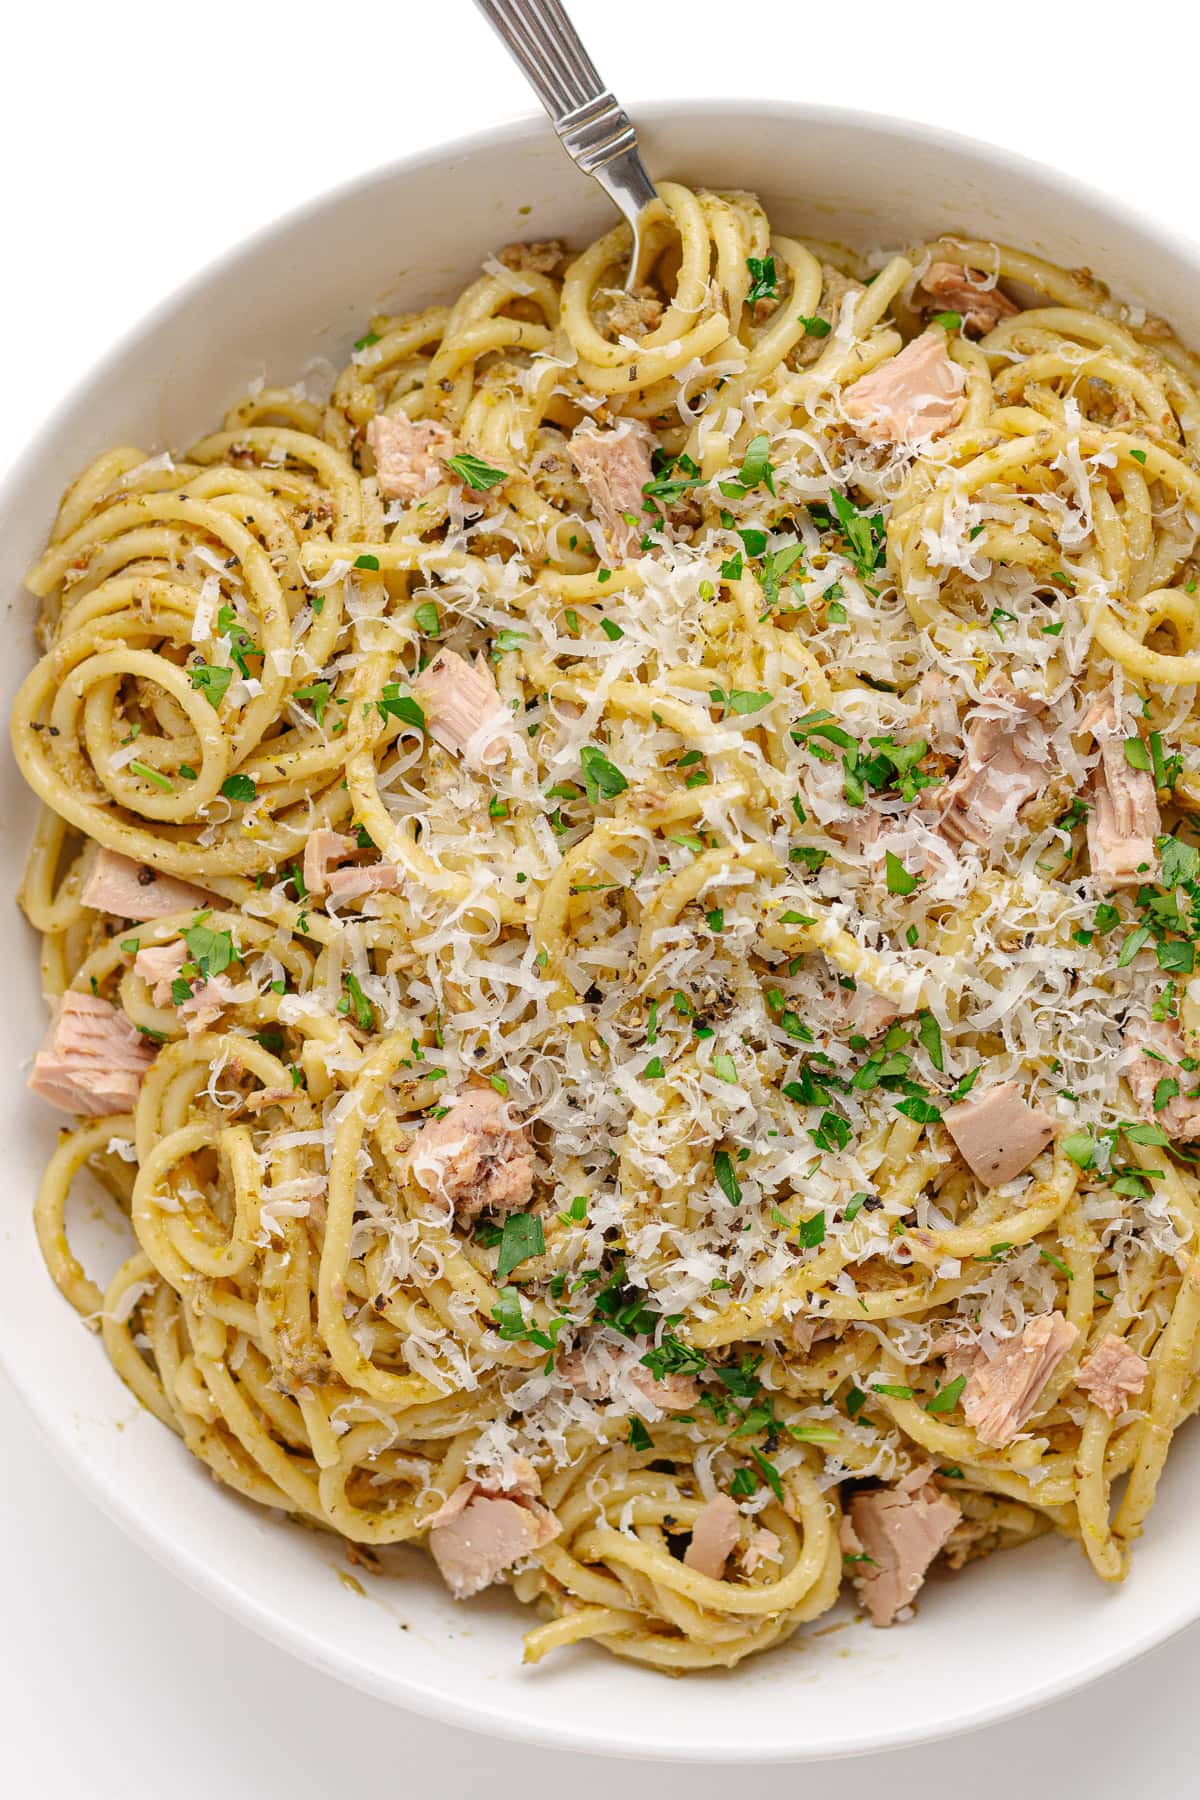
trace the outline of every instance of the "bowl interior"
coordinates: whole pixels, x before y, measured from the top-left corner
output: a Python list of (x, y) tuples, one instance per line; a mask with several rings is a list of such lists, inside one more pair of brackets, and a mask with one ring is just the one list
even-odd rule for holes
[[(401, 1580), (354, 1580), (336, 1543), (267, 1515), (219, 1489), (167, 1431), (137, 1407), (44, 1273), (29, 1220), (30, 1200), (55, 1138), (55, 1120), (24, 1092), (25, 1065), (43, 1029), (35, 944), (13, 904), (35, 809), (9, 757), (0, 769), (0, 947), (11, 986), (0, 1116), (9, 1172), (0, 1230), (0, 1358), (66, 1461), (104, 1507), (175, 1571), (278, 1643), (361, 1688), (472, 1727), (600, 1752), (746, 1761), (841, 1754), (934, 1736), (1047, 1699), (1142, 1650), (1200, 1613), (1200, 1538), (1190, 1528), (1190, 1484), (1200, 1477), (1200, 1434), (1182, 1434), (1130, 1582), (1114, 1593), (1098, 1585), (1073, 1547), (1046, 1541), (928, 1586), (916, 1625), (880, 1634), (845, 1616), (734, 1673), (670, 1682), (586, 1648), (532, 1671), (520, 1667), (521, 1609), (502, 1592), (457, 1608), (416, 1553)], [(0, 599), (10, 622), (2, 680), (6, 705), (29, 664), (31, 605), (21, 575), (46, 535), (62, 485), (98, 450), (115, 442), (176, 449), (214, 423), (256, 375), (285, 383), (342, 363), (368, 312), (384, 304), (412, 306), (454, 295), (494, 248), (513, 238), (563, 234), (580, 243), (612, 222), (605, 199), (570, 167), (546, 126), (532, 120), (371, 176), (271, 228), (194, 283), (133, 333), (49, 423), (9, 486), (0, 551)], [(913, 126), (780, 105), (718, 102), (648, 110), (642, 131), (651, 170), (697, 183), (758, 190), (779, 227), (868, 246), (897, 246), (947, 228), (1004, 239), (1101, 272), (1121, 294), (1171, 318), (1183, 335), (1200, 343), (1200, 259), (1099, 198), (1020, 160)], [(99, 1216), (85, 1221), (98, 1259), (115, 1255), (111, 1231)]]

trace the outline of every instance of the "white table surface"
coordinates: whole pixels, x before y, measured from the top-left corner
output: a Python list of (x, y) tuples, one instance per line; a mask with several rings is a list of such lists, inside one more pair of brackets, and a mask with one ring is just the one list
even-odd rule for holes
[[(991, 1800), (1019, 1791), (1177, 1797), (1195, 1792), (1193, 1713), (1181, 1697), (1200, 1688), (1200, 1630), (1193, 1630), (1116, 1677), (1027, 1718), (939, 1745), (806, 1771), (651, 1768), (494, 1743), (384, 1707), (304, 1668), (197, 1599), (98, 1514), (74, 1488), (0, 1377), (0, 1795), (177, 1800), (314, 1800), (373, 1791), (466, 1795), (483, 1779), (490, 1800), (554, 1791), (589, 1800), (620, 1783), (658, 1799), (792, 1795), (815, 1780), (828, 1800), (954, 1792)], [(468, 0), (332, 7), (309, 0), (213, 0), (191, 8), (129, 0), (115, 8), (64, 0), (23, 8), (6, 22), (7, 93), (0, 114), (0, 168), (5, 169), (0, 472), (47, 410), (121, 331), (187, 275), (272, 216), (378, 162), (529, 109), (520, 78), (502, 60)], [(1194, 111), (1178, 78), (1200, 47), (1193, 9), (1036, 0), (926, 9), (862, 0), (853, 8), (785, 1), (574, 0), (573, 12), (601, 69), (629, 102), (649, 95), (778, 94), (919, 117), (1005, 144), (1063, 168), (1198, 236)], [(5, 1192), (0, 1207), (26, 1209), (29, 1196)], [(970, 1666), (970, 1608), (964, 1614), (964, 1662)]]

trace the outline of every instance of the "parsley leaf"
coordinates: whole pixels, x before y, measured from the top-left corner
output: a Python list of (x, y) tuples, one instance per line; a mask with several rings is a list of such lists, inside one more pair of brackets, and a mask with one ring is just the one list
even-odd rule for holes
[(418, 701), (410, 694), (402, 694), (398, 684), (392, 683), (384, 685), (381, 699), (374, 703), (382, 718), (393, 717), (422, 732), (426, 732), (426, 721), (424, 712)]
[(244, 678), (250, 677), (251, 673), (247, 660), (249, 656), (261, 657), (263, 653), (243, 627), (232, 607), (226, 604), (220, 607), (217, 617), (218, 632), (229, 640), (231, 657)]
[(882, 560), (885, 544), (885, 531), (882, 513), (868, 514), (860, 510), (847, 498), (834, 489), (830, 496), (830, 502), (857, 572), (861, 578), (866, 579), (877, 570)]
[(293, 699), (311, 701), (313, 713), (318, 729), (322, 726), (330, 695), (330, 683), (326, 680), (314, 681), (294, 691)]
[(965, 1386), (967, 1376), (959, 1375), (939, 1390), (925, 1405), (924, 1411), (933, 1414), (941, 1414), (953, 1411)]
[(610, 761), (598, 747), (585, 744), (580, 751), (580, 761), (588, 800), (594, 807), (602, 799), (612, 799), (627, 789), (628, 781), (621, 771)]
[(474, 491), (487, 491), (508, 477), (507, 471), (490, 466), (471, 453), (463, 452), (447, 459), (446, 466)]
[(747, 257), (746, 262), (753, 281), (746, 296), (746, 306), (752, 306), (762, 299), (776, 299), (778, 295), (778, 281), (775, 262), (772, 255), (763, 258)]
[(243, 773), (234, 773), (221, 784), (220, 793), (234, 802), (249, 803), (257, 798), (257, 787), (254, 779)]
[(1157, 845), (1162, 861), (1162, 885), (1168, 888), (1197, 881), (1200, 877), (1200, 850), (1170, 834), (1157, 837)]
[(233, 962), (241, 959), (229, 930), (217, 932), (204, 924), (206, 913), (198, 915), (192, 926), (181, 932), (191, 962), (195, 963), (202, 979), (207, 980), (224, 972)]
[(913, 892), (920, 883), (921, 877), (908, 871), (899, 857), (889, 849), (885, 854), (886, 884), (889, 893), (903, 897)]
[(344, 977), (344, 983), (347, 990), (348, 998), (343, 998), (338, 1007), (339, 1012), (348, 1012), (353, 1005), (356, 1024), (364, 1031), (373, 1031), (375, 1022), (373, 1007), (363, 991), (357, 976), (348, 972)]
[(544, 1233), (542, 1221), (538, 1215), (529, 1213), (514, 1213), (505, 1218), (502, 1229), (496, 1276), (497, 1281), (504, 1282), (509, 1274), (522, 1263), (532, 1258), (543, 1255), (545, 1251)]
[(732, 1158), (727, 1150), (717, 1150), (714, 1156), (714, 1169), (719, 1186), (730, 1203), (736, 1205), (742, 1200), (742, 1190), (735, 1171)]
[(218, 708), (232, 680), (233, 674), (232, 668), (225, 666), (209, 666), (203, 663), (197, 663), (189, 671), (191, 685), (194, 689), (203, 693), (214, 709)]
[(756, 713), (771, 703), (773, 696), (770, 692), (752, 692), (734, 689), (729, 692), (727, 699), (728, 708), (736, 714), (745, 716)]
[(919, 1019), (917, 1036), (936, 1070), (942, 1072), (944, 1065), (942, 1039), (940, 1028), (937, 1019), (929, 1012), (923, 1012)]

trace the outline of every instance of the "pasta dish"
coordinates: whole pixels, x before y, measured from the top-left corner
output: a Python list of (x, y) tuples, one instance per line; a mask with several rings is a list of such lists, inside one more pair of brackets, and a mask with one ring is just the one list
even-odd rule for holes
[[(34, 570), (40, 656), (15, 705), (14, 752), (42, 808), (23, 889), (51, 1017), (29, 1084), (71, 1120), (48, 1166), (35, 1217), (47, 1267), (136, 1398), (237, 1494), (339, 1535), (372, 1573), (403, 1543), (426, 1547), (455, 1600), (503, 1581), (530, 1610), (527, 1658), (585, 1640), (665, 1672), (733, 1665), (823, 1616), (844, 1590), (879, 1627), (955, 1599), (927, 1577), (1052, 1530), (1075, 1541), (1102, 1580), (1123, 1578), (1177, 1427), (1200, 1402), (1200, 987), (1193, 982), (1200, 921), (1200, 364), (1159, 318), (1019, 249), (953, 237), (870, 258), (774, 232), (754, 196), (663, 184), (635, 287), (624, 289), (625, 226), (576, 253), (557, 241), (506, 246), (450, 306), (374, 318), (326, 387), (253, 384), (212, 432), (178, 454), (114, 447), (74, 480)], [(129, 1219), (129, 1256), (102, 1285), (71, 1249), (67, 1209), (86, 1171)]]

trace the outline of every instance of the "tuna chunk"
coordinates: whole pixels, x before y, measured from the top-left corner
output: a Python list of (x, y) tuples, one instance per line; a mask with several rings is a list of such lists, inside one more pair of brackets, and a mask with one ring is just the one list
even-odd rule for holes
[(529, 271), (542, 274), (553, 274), (566, 262), (568, 255), (565, 239), (558, 238), (549, 240), (510, 243), (498, 251), (497, 260), (513, 271)]
[(398, 499), (407, 504), (415, 501), (447, 477), (442, 460), (452, 453), (453, 439), (450, 429), (442, 423), (430, 420), (413, 422), (402, 413), (376, 415), (366, 428), (366, 440), (375, 458), (377, 478), (381, 494), (388, 499)]
[(1025, 1102), (1015, 1081), (998, 1084), (977, 1099), (967, 1099), (946, 1108), (941, 1116), (959, 1151), (974, 1175), (988, 1188), (1000, 1187), (1023, 1172), (1054, 1136), (1054, 1120)]
[(941, 434), (955, 425), (965, 409), (965, 373), (948, 356), (944, 332), (924, 332), (896, 355), (850, 385), (843, 394), (844, 416), (867, 438), (911, 447)]
[(958, 1504), (930, 1481), (930, 1465), (921, 1465), (893, 1487), (855, 1495), (842, 1526), (842, 1547), (849, 1557), (869, 1559), (850, 1563), (850, 1574), (874, 1626), (890, 1626), (902, 1610), (911, 1604), (928, 1570), (962, 1516)]
[(962, 316), (964, 332), (974, 336), (984, 335), (1003, 319), (1017, 314), (1021, 309), (994, 285), (984, 286), (962, 265), (939, 261), (931, 264), (919, 286), (940, 308), (956, 311)]
[(741, 1514), (735, 1502), (727, 1495), (719, 1494), (708, 1501), (699, 1514), (692, 1528), (691, 1540), (684, 1556), (684, 1565), (694, 1571), (715, 1580), (723, 1579), (728, 1558), (740, 1536)]
[[(208, 1029), (227, 1007), (246, 1003), (259, 997), (257, 987), (250, 981), (235, 983), (224, 973), (195, 985), (190, 994), (176, 1009), (190, 1037)], [(175, 1003), (171, 984), (182, 977), (183, 966), (188, 959), (187, 947), (181, 939), (168, 945), (143, 947), (136, 954), (132, 969), (151, 986), (151, 999), (156, 1006), (166, 1007)]]
[[(698, 1403), (700, 1389), (693, 1377), (675, 1373), (658, 1380), (633, 1354), (602, 1341), (594, 1341), (582, 1349), (576, 1349), (558, 1359), (555, 1370), (574, 1390), (588, 1400), (633, 1408), (653, 1420), (665, 1413), (686, 1412)], [(648, 1402), (648, 1409), (644, 1411), (639, 1399)], [(629, 1394), (630, 1384), (636, 1392), (637, 1399)]]
[(155, 1006), (164, 1007), (172, 1003), (172, 982), (181, 977), (182, 968), (188, 957), (187, 945), (180, 939), (164, 945), (147, 946), (138, 950), (133, 963), (133, 972), (143, 979), (151, 989), (151, 998)]
[(810, 1355), (815, 1344), (840, 1338), (844, 1328), (841, 1322), (814, 1316), (797, 1315), (791, 1322), (791, 1336), (793, 1345), (802, 1356)]
[(1131, 766), (1125, 752), (1125, 739), (1136, 734), (1123, 729), (1114, 702), (1110, 697), (1090, 714), (1087, 721), (1100, 745), (1101, 760), (1092, 781), (1092, 808), (1087, 819), (1087, 838), (1092, 875), (1104, 889), (1133, 886), (1157, 880), (1159, 861), (1155, 841), (1162, 825), (1152, 773)]
[(303, 863), (303, 880), (310, 896), (320, 897), (328, 890), (330, 869), (354, 853), (359, 848), (355, 838), (324, 827), (310, 833), (305, 844)]
[(662, 316), (662, 303), (649, 287), (642, 286), (632, 293), (617, 289), (604, 307), (604, 318), (609, 330), (616, 336), (630, 336), (638, 340), (659, 326)]
[(430, 734), (449, 753), (461, 756), (470, 769), (490, 769), (502, 763), (513, 738), (512, 715), (499, 696), (492, 674), (481, 653), (473, 665), (452, 650), (441, 650), (413, 684), (413, 694), (424, 709)]
[(52, 1104), (72, 1114), (93, 1117), (128, 1112), (136, 1105), (143, 1077), (154, 1058), (154, 1048), (117, 1008), (95, 995), (71, 990), (56, 1003), (44, 1041), (34, 1060), (28, 1087)]
[(1145, 1360), (1122, 1339), (1110, 1334), (1101, 1339), (1080, 1366), (1076, 1376), (1076, 1386), (1090, 1395), (1091, 1400), (1111, 1417), (1115, 1417), (1142, 1391), (1148, 1374), (1148, 1366)]
[(953, 685), (939, 669), (930, 669), (923, 674), (917, 684), (905, 697), (914, 701), (916, 708), (915, 724), (935, 751), (948, 750), (957, 745), (959, 738), (959, 720)]
[(190, 998), (178, 1010), (189, 1037), (212, 1028), (226, 1009), (241, 1004), (246, 1004), (258, 998), (258, 989), (252, 981), (234, 983), (225, 973), (211, 977), (198, 985)]
[(341, 900), (355, 899), (374, 892), (397, 890), (400, 885), (400, 870), (394, 863), (379, 862), (374, 864), (361, 865), (334, 870), (328, 876), (328, 891), (330, 899)]
[(1057, 1311), (1034, 1318), (1019, 1336), (1006, 1342), (991, 1359), (983, 1355), (974, 1363), (962, 1396), (963, 1414), (983, 1444), (1000, 1449), (1013, 1441), (1034, 1411), (1044, 1386), (1079, 1335), (1076, 1327)]
[(606, 552), (617, 563), (637, 553), (642, 539), (652, 521), (644, 512), (644, 486), (653, 480), (651, 453), (654, 441), (646, 424), (627, 418), (611, 429), (600, 430), (590, 425), (577, 427), (569, 442), (569, 452), (590, 499), (603, 534)]
[[(1121, 1069), (1142, 1119), (1159, 1125), (1171, 1139), (1185, 1141), (1200, 1137), (1200, 1071), (1184, 1069), (1183, 1062), (1190, 1054), (1179, 1026), (1173, 1022), (1132, 1019), (1125, 1026)], [(1175, 1082), (1179, 1092), (1159, 1095), (1161, 1082)], [(1156, 1096), (1165, 1101), (1156, 1111)]]
[(427, 1120), (418, 1131), (407, 1154), (407, 1164), (415, 1180), (427, 1190), (452, 1201), (458, 1222), (467, 1224), (485, 1210), (505, 1215), (528, 1205), (533, 1193), (534, 1156), (526, 1129), (510, 1124), (508, 1103), (493, 1089), (470, 1088), (453, 1099), (444, 1117)]
[(861, 1036), (869, 1040), (876, 1038), (889, 1028), (900, 1016), (899, 1010), (889, 999), (863, 984), (853, 989), (839, 988), (835, 1000), (839, 1017), (838, 1022), (844, 1026), (851, 1036)]
[(460, 1485), (430, 1521), (429, 1549), (454, 1599), (470, 1598), (492, 1584), (512, 1565), (559, 1536), (561, 1528), (553, 1512), (519, 1486), (511, 1491), (488, 1490), (469, 1480)]
[(763, 1562), (781, 1562), (781, 1544), (777, 1534), (765, 1528), (758, 1528), (753, 1531), (740, 1559), (744, 1571), (752, 1576)]
[(1020, 808), (1045, 786), (1050, 770), (1050, 752), (1041, 718), (1044, 706), (1004, 684), (994, 681), (983, 704), (972, 711), (965, 723), (965, 753), (951, 781), (933, 793), (932, 804), (940, 813), (939, 833), (956, 849), (968, 841), (986, 851), (994, 849), (1012, 834)]
[(646, 1368), (636, 1364), (630, 1372), (632, 1381), (649, 1401), (663, 1413), (687, 1412), (698, 1403), (700, 1395), (699, 1385), (693, 1377), (677, 1373), (668, 1374), (659, 1380)]
[(150, 922), (183, 910), (208, 908), (214, 904), (214, 896), (203, 889), (139, 863), (117, 852), (102, 847), (93, 861), (81, 891), (81, 902), (88, 907), (137, 922)]

